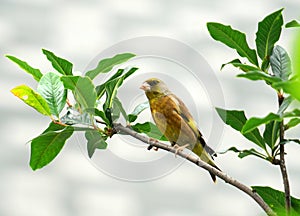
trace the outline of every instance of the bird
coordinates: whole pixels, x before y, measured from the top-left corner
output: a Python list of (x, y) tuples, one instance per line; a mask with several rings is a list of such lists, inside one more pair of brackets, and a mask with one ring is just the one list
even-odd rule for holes
[[(193, 152), (203, 161), (207, 163), (217, 169), (221, 171), (215, 164), (212, 157), (216, 155), (213, 149), (210, 148), (206, 143), (202, 135), (197, 126), (197, 124), (186, 106), (181, 99), (171, 92), (165, 83), (161, 80), (157, 78), (150, 78), (143, 82), (140, 87), (145, 93), (150, 105), (151, 114), (154, 121), (157, 127), (160, 131), (167, 139), (171, 144), (174, 147), (181, 151), (185, 148), (187, 148)], [(210, 172), (211, 177), (214, 182), (216, 182), (216, 176)]]

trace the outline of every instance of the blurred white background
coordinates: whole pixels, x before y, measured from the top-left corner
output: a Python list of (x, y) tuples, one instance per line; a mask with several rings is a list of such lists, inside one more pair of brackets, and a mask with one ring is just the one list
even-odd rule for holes
[[(222, 86), (226, 107), (230, 109), (247, 109), (247, 115), (261, 116), (270, 111), (276, 111), (276, 95), (261, 82), (252, 82), (233, 77), (239, 72), (230, 66), (220, 73), (220, 65), (237, 57), (234, 51), (211, 39), (206, 28), (206, 22), (213, 21), (229, 24), (246, 33), (249, 44), (253, 47), (258, 22), (268, 14), (285, 6), (284, 19), (288, 21), (299, 17), (300, 4), (298, 0), (257, 0), (247, 1), (223, 0), (198, 1), (192, 0), (175, 2), (170, 0), (160, 1), (141, 0), (119, 1), (102, 1), (90, 0), (86, 1), (32, 0), (25, 1), (9, 0), (0, 0), (0, 64), (2, 73), (1, 84), (1, 115), (0, 188), (0, 215), (19, 216), (61, 216), (128, 215), (132, 216), (221, 215), (264, 215), (257, 204), (244, 194), (220, 180), (214, 185), (207, 173), (187, 162), (168, 175), (154, 181), (136, 183), (117, 180), (104, 174), (94, 167), (82, 152), (74, 140), (67, 143), (58, 157), (49, 165), (41, 170), (33, 172), (28, 165), (30, 154), (30, 146), (25, 143), (39, 134), (48, 124), (49, 120), (22, 103), (8, 91), (19, 84), (36, 85), (31, 77), (5, 58), (3, 54), (11, 54), (27, 61), (33, 66), (48, 71), (52, 68), (40, 51), (45, 48), (73, 62), (76, 71), (83, 71), (94, 57), (103, 50), (123, 40), (141, 36), (160, 36), (173, 38), (189, 45), (198, 51), (209, 63)], [(225, 155), (219, 155), (216, 162), (221, 169), (248, 185), (267, 185), (282, 190), (279, 168), (252, 157), (241, 160), (233, 152)], [(300, 147), (291, 143), (287, 148), (287, 162), (292, 194), (296, 197), (300, 197), (300, 188), (299, 161)], [(217, 150), (223, 150), (234, 145), (244, 149), (253, 146), (232, 129), (225, 126), (223, 137)], [(292, 41), (295, 30), (285, 29), (279, 43), (288, 50), (292, 49)], [(203, 121), (200, 126), (204, 133), (211, 130)], [(204, 114), (211, 111), (212, 107), (200, 108)], [(299, 131), (293, 130), (288, 135), (299, 137)]]

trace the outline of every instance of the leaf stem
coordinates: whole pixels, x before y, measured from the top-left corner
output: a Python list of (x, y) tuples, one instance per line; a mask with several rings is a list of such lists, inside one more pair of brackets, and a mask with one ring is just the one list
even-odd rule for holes
[(225, 173), (215, 168), (204, 162), (197, 157), (196, 157), (191, 154), (186, 153), (182, 151), (176, 152), (176, 149), (169, 145), (160, 142), (156, 140), (142, 135), (134, 131), (128, 127), (124, 127), (124, 126), (118, 123), (114, 123), (114, 127), (118, 133), (126, 134), (131, 136), (145, 143), (149, 144), (149, 146), (155, 147), (178, 155), (196, 165), (199, 167), (204, 169), (212, 173), (229, 184), (237, 188), (245, 193), (251, 197), (269, 216), (276, 216), (276, 214), (258, 194), (253, 190), (249, 187), (243, 184), (237, 180), (231, 177)]

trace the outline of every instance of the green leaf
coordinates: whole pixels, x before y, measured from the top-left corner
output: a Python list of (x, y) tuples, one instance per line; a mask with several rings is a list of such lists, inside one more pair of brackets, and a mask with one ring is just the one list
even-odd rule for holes
[(62, 76), (61, 79), (64, 84), (65, 88), (72, 90), (74, 95), (77, 102), (81, 107), (85, 109), (88, 108), (93, 108), (95, 107), (96, 99), (97, 97), (95, 88), (90, 78), (88, 77), (68, 76)]
[(272, 69), (273, 74), (277, 77), (281, 78), (283, 81), (288, 80), (288, 79), (292, 72), (291, 65), (291, 61), (285, 49), (277, 45), (277, 46), (274, 47), (272, 54), (270, 57), (270, 62)]
[(279, 136), (280, 124), (280, 122), (276, 121), (271, 121), (265, 125), (265, 129), (263, 135), (265, 141), (271, 149), (273, 149), (277, 140)]
[[(65, 124), (70, 125), (78, 124), (82, 125), (93, 126), (94, 123), (92, 118), (91, 120), (91, 118), (90, 114), (86, 112), (80, 113), (76, 110), (72, 110), (76, 108), (68, 108), (68, 112), (63, 116), (59, 120)], [(74, 128), (77, 129), (77, 128), (78, 127)]]
[(86, 75), (92, 79), (94, 79), (98, 74), (102, 73), (106, 73), (112, 70), (113, 67), (126, 61), (135, 56), (135, 54), (129, 53), (125, 53), (121, 54), (118, 54), (111, 58), (104, 59), (99, 62), (97, 67), (94, 69), (87, 72)]
[(231, 26), (226, 26), (222, 24), (218, 23), (209, 22), (208, 24), (207, 22), (207, 27), (210, 34), (215, 40), (219, 41), (232, 48), (236, 50), (241, 57), (245, 57), (253, 64), (257, 66), (258, 66), (257, 56), (256, 55), (256, 51), (252, 49), (250, 49), (247, 43), (245, 34), (239, 31), (232, 29)]
[(282, 116), (284, 112), (289, 106), (294, 99), (290, 96), (285, 98), (284, 99), (282, 103), (279, 108), (278, 112), (276, 113), (279, 114), (281, 116)]
[(126, 73), (122, 76), (124, 77), (124, 81), (126, 79), (130, 76), (139, 69), (135, 67), (133, 67), (131, 68), (127, 71), (128, 70), (123, 71)]
[(295, 77), (287, 81), (273, 83), (272, 86), (273, 88), (278, 89), (282, 89), (285, 93), (289, 94), (293, 97), (299, 101), (300, 101), (300, 93), (299, 89), (300, 83), (300, 78)]
[(60, 131), (66, 128), (65, 126), (58, 124), (57, 124), (52, 121), (51, 121), (48, 127), (45, 131), (42, 132), (42, 134), (44, 134), (50, 131)]
[(272, 113), (270, 113), (266, 116), (261, 118), (255, 117), (253, 117), (246, 121), (246, 122), (243, 127), (241, 131), (243, 134), (248, 133), (255, 129), (259, 126), (263, 124), (266, 124), (272, 121), (280, 121), (282, 120), (280, 116), (276, 114)]
[(285, 24), (285, 27), (288, 28), (296, 27), (300, 27), (300, 23), (298, 21), (294, 20), (291, 21)]
[(251, 71), (249, 72), (241, 74), (238, 74), (237, 77), (246, 78), (250, 80), (256, 81), (257, 80), (263, 80), (267, 82), (267, 83), (271, 83), (272, 84), (278, 82), (282, 81), (281, 80), (280, 78), (276, 77), (260, 71)]
[(122, 115), (127, 122), (128, 120), (128, 116), (120, 100), (116, 97), (113, 99), (112, 114), (112, 120), (115, 121), (119, 119), (120, 115), (121, 113)]
[(28, 73), (33, 76), (33, 78), (37, 81), (39, 81), (43, 75), (40, 71), (39, 69), (36, 69), (27, 64), (26, 62), (19, 59), (15, 57), (10, 55), (6, 55), (6, 57), (15, 63), (21, 68)]
[(300, 118), (292, 118), (285, 126), (285, 130), (287, 130), (296, 126), (299, 124), (300, 124)]
[[(245, 117), (244, 111), (230, 110), (225, 110), (220, 108), (216, 108), (216, 110), (221, 118), (224, 122), (225, 123), (233, 128), (238, 131), (241, 132), (242, 129), (247, 120), (246, 115)], [(263, 148), (265, 148), (265, 143), (258, 129), (257, 128), (248, 133), (242, 134), (243, 136), (254, 143)]]
[(227, 63), (223, 64), (222, 63), (221, 70), (225, 67), (223, 66), (225, 66), (229, 64), (234, 65), (232, 66), (236, 67), (245, 72), (252, 71), (260, 70), (258, 69), (260, 68), (253, 66), (241, 63), (242, 62), (238, 59), (235, 59)]
[(137, 118), (138, 116), (137, 115), (129, 114), (128, 116), (128, 120), (130, 123), (134, 122)]
[(269, 67), (270, 63), (269, 57), (267, 57), (264, 59), (263, 60), (261, 64), (261, 70), (267, 72)]
[(64, 86), (58, 75), (52, 72), (49, 72), (44, 75), (40, 80), (37, 90), (41, 95), (42, 97), (46, 99), (47, 102), (50, 109), (51, 113), (52, 114), (59, 118), (59, 115), (66, 103), (67, 92), (65, 91)]
[(72, 75), (72, 71), (73, 65), (72, 63), (62, 58), (58, 57), (52, 52), (49, 51), (45, 49), (42, 49), (43, 54), (45, 54), (47, 58), (52, 64), (53, 68), (57, 70), (57, 71), (63, 75)]
[(105, 86), (106, 92), (106, 100), (104, 104), (103, 109), (106, 110), (107, 108), (111, 109), (113, 104), (113, 101), (117, 94), (118, 89), (122, 83), (124, 78), (122, 77), (118, 77), (120, 78), (117, 78), (108, 82), (107, 81)]
[(44, 115), (49, 116), (51, 115), (50, 109), (45, 99), (31, 88), (25, 85), (21, 85), (16, 87), (11, 90), (12, 93), (23, 101), (28, 105), (32, 107), (39, 112)]
[(96, 108), (89, 108), (85, 110), (87, 112), (95, 116), (99, 116), (108, 126), (110, 123), (106, 116), (104, 112)]
[[(262, 198), (272, 209), (272, 210), (278, 214), (278, 216), (284, 216), (286, 215), (285, 204), (285, 193), (274, 189), (270, 187), (258, 186), (252, 186), (252, 189), (259, 194)], [(290, 216), (295, 216), (300, 214), (300, 200), (293, 197), (291, 197), (291, 205)]]
[(134, 72), (139, 69), (134, 67), (132, 68), (131, 68), (127, 71), (124, 69), (120, 69), (104, 83), (100, 85), (99, 85), (96, 87), (97, 97), (99, 99), (104, 95), (105, 91), (105, 87), (107, 83), (117, 78), (119, 78), (124, 72), (126, 73), (122, 76), (124, 80), (134, 73)]
[(105, 87), (106, 83), (119, 77), (123, 74), (124, 70), (125, 69), (117, 69), (119, 70), (104, 83), (100, 85), (99, 85), (96, 87), (97, 97), (99, 99), (104, 95), (105, 91)]
[(66, 141), (72, 134), (74, 130), (73, 127), (69, 126), (67, 127), (61, 131), (57, 132), (48, 130), (48, 131), (33, 139), (31, 143), (31, 150), (30, 165), (33, 170), (35, 170), (43, 167), (51, 162), (58, 154), (60, 152)]
[(298, 109), (294, 109), (294, 110), (287, 112), (286, 111), (283, 115), (284, 118), (296, 117), (300, 117), (300, 110)]
[(266, 59), (271, 55), (274, 45), (279, 39), (281, 32), (281, 30), (283, 23), (282, 13), (281, 13), (283, 9), (281, 9), (264, 18), (258, 25), (258, 30), (256, 34), (256, 44), (258, 56), (263, 60), (266, 58)]
[(224, 154), (228, 152), (228, 151), (232, 151), (236, 153), (238, 153), (238, 157), (241, 158), (243, 158), (250, 155), (256, 156), (263, 159), (266, 159), (266, 156), (262, 154), (254, 149), (253, 148), (251, 149), (240, 150), (235, 147), (232, 147), (223, 152), (219, 152), (217, 153)]
[(134, 122), (137, 118), (137, 117), (139, 114), (150, 106), (148, 101), (147, 101), (145, 102), (144, 102), (136, 106), (131, 114), (128, 115), (128, 121), (130, 122)]
[(167, 140), (164, 136), (159, 130), (156, 125), (150, 122), (147, 122), (143, 123), (138, 123), (134, 125), (131, 125), (131, 128), (135, 131), (139, 133), (143, 133), (152, 138), (164, 141), (168, 141)]
[(87, 148), (88, 154), (90, 158), (92, 157), (96, 149), (105, 149), (107, 148), (107, 144), (104, 139), (103, 136), (99, 131), (95, 130), (89, 130), (85, 132), (85, 136), (88, 142), (87, 143)]

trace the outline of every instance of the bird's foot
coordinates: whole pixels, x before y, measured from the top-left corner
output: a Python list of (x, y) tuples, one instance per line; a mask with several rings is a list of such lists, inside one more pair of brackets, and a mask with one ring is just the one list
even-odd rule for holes
[(175, 150), (175, 157), (177, 157), (178, 153), (182, 151), (187, 147), (190, 145), (188, 144), (186, 144), (182, 146), (180, 146), (177, 144), (176, 143), (173, 147)]
[[(150, 151), (152, 148), (156, 151), (158, 151), (158, 147), (156, 147), (150, 144), (148, 147), (147, 149)], [(155, 142), (153, 143), (157, 142), (157, 140), (152, 138), (151, 137), (149, 141), (151, 142), (149, 143), (153, 142)]]

